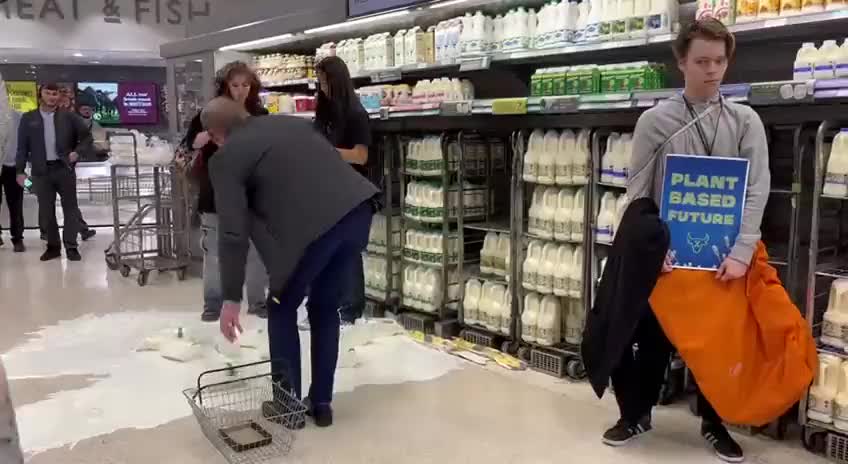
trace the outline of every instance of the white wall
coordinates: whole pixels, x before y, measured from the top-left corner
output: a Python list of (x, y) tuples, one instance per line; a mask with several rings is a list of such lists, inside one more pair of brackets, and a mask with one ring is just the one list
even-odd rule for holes
[(213, 22), (218, 15), (231, 13), (233, 4), (239, 4), (242, 0), (0, 0), (0, 58), (19, 55), (22, 50), (47, 51), (54, 55), (65, 50), (67, 56), (80, 51), (94, 51), (123, 52), (145, 56), (159, 56), (159, 46), (164, 43), (185, 38), (190, 25), (199, 27), (205, 22)]

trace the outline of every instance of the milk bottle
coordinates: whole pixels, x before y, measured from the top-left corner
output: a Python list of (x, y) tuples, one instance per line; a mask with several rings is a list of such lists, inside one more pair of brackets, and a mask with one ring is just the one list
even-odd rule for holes
[(833, 415), (835, 427), (843, 431), (848, 431), (848, 363), (841, 363), (839, 370), (838, 392), (834, 402), (834, 413)]
[(475, 279), (471, 279), (466, 283), (464, 301), (464, 316), (466, 324), (474, 324), (479, 323), (480, 316), (479, 313), (479, 305), (481, 297), (482, 287), (481, 282)]
[(499, 234), (496, 252), (494, 259), (494, 274), (504, 277), (509, 277), (509, 271), (511, 243), (509, 234), (503, 233), (505, 234)]
[[(586, 25), (583, 34), (583, 40), (587, 42), (591, 42), (599, 40), (602, 34), (601, 32), (604, 22), (604, 0), (584, 0), (580, 5), (587, 4), (588, 12), (586, 19)], [(606, 22), (607, 36), (609, 24)], [(581, 10), (581, 17), (583, 17), (583, 13)]]
[(493, 331), (496, 332), (502, 331), (504, 302), (506, 293), (506, 287), (499, 285), (493, 285), (491, 291), (492, 291), (490, 299), (490, 324), (488, 328)]
[(491, 327), (491, 308), (492, 304), (491, 300), (492, 292), (492, 288), (496, 284), (489, 282), (484, 282), (482, 286), (481, 295), (479, 302), (479, 324), (488, 329)]
[(838, 391), (841, 361), (838, 357), (830, 355), (819, 355), (819, 368), (814, 383), (809, 392), (808, 413), (808, 417), (813, 420), (827, 424), (833, 423), (834, 401)]
[(828, 306), (824, 316), (821, 339), (822, 343), (832, 346), (836, 348), (845, 349), (848, 344), (848, 310), (848, 279), (838, 279), (833, 282), (829, 294)]
[(589, 173), (588, 170), (588, 160), (590, 155), (589, 146), (590, 134), (588, 130), (582, 130), (577, 138), (575, 145), (575, 150), (573, 150), (572, 165), (572, 180), (574, 185), (584, 185), (588, 184)]
[(571, 185), (573, 181), (572, 176), (572, 152), (575, 151), (575, 134), (570, 130), (566, 129), (560, 134), (555, 163), (555, 182), (559, 185)]
[(573, 345), (580, 345), (582, 342), (582, 336), (585, 323), (585, 316), (583, 308), (583, 302), (578, 299), (573, 299), (569, 301), (569, 305), (565, 320), (566, 331), (564, 336), (566, 343)]
[(613, 40), (613, 28), (617, 15), (617, 0), (601, 0), (602, 7), (598, 33), (598, 39), (602, 41)]
[(554, 276), (557, 263), (557, 257), (558, 247), (556, 244), (549, 242), (544, 245), (542, 255), (542, 259), (538, 270), (538, 274), (536, 289), (539, 293), (546, 294), (553, 294), (553, 290)]
[(528, 146), (524, 161), (523, 178), (525, 182), (537, 182), (539, 164), (539, 159), (544, 148), (544, 141), (545, 133), (540, 129), (536, 129), (531, 134), (528, 141)]
[(528, 232), (533, 235), (540, 235), (540, 230), (541, 226), (540, 219), (541, 211), (544, 206), (544, 195), (546, 188), (542, 186), (536, 186), (531, 197), (531, 202), (528, 214), (529, 217), (528, 222)]
[(558, 196), (559, 191), (555, 187), (546, 188), (543, 198), (543, 206), (540, 211), (538, 224), (539, 224), (538, 234), (541, 238), (548, 239), (554, 239), (554, 222), (557, 208)]
[(523, 287), (528, 290), (536, 290), (537, 287), (539, 267), (542, 256), (542, 242), (534, 240), (529, 244), (528, 248), (523, 266)]
[(582, 242), (583, 238), (584, 217), (585, 205), (585, 199), (586, 191), (585, 193), (585, 187), (577, 190), (574, 197), (571, 218), (571, 240), (577, 242)]
[(843, 198), (848, 196), (848, 128), (843, 128), (834, 140), (828, 161), (824, 187), (823, 192), (825, 195)]
[(617, 133), (612, 133), (608, 138), (606, 150), (602, 158), (601, 165), (601, 183), (614, 184), (614, 177), (617, 152), (620, 135)]
[(590, 14), (590, 10), (591, 0), (584, 0), (577, 5), (577, 18), (575, 28), (574, 41), (579, 43), (587, 40), (586, 35), (588, 28), (588, 22)]
[(531, 9), (528, 11), (527, 24), (527, 46), (532, 48), (535, 47), (535, 43), (538, 26), (538, 17), (535, 9)]
[(629, 170), (632, 151), (632, 134), (622, 134), (618, 144), (618, 150), (614, 159), (613, 168), (613, 183), (616, 185), (625, 186), (629, 177)]
[(793, 68), (793, 79), (797, 81), (806, 81), (814, 78), (813, 66), (818, 54), (818, 50), (812, 42), (805, 42), (797, 53)]
[(634, 16), (635, 10), (634, 0), (617, 0), (616, 16), (613, 25), (613, 40), (624, 40), (630, 37), (630, 32), (628, 28), (630, 20)]
[(625, 193), (620, 195), (616, 201), (615, 211), (616, 219), (614, 226), (615, 233), (619, 233), (619, 226), (624, 213), (626, 209), (629, 204), (629, 196)]
[(574, 191), (570, 189), (564, 188), (559, 191), (557, 200), (557, 208), (554, 219), (554, 238), (559, 241), (570, 241), (572, 229), (571, 224), (571, 215), (573, 207), (574, 195)]
[(534, 293), (528, 293), (525, 297), (521, 324), (522, 328), (521, 332), (522, 340), (528, 343), (537, 343), (538, 325), (539, 314), (541, 307), (541, 302), (538, 294)]
[(554, 130), (548, 130), (543, 139), (543, 149), (538, 164), (538, 169), (537, 182), (546, 185), (555, 185), (555, 158), (556, 160), (559, 144), (559, 134)]
[(574, 250), (572, 246), (568, 244), (563, 244), (558, 247), (557, 252), (556, 267), (554, 273), (554, 294), (561, 297), (565, 297), (569, 295), (570, 287), (570, 276), (572, 272), (571, 267), (573, 264), (573, 256)]
[(559, 297), (548, 295), (542, 299), (541, 310), (538, 320), (537, 342), (541, 345), (548, 346), (552, 346), (558, 344), (561, 339), (561, 324), (562, 310)]
[(596, 239), (599, 243), (610, 244), (612, 243), (614, 232), (614, 224), (616, 219), (615, 208), (616, 198), (612, 192), (606, 192), (601, 199), (600, 208), (597, 221), (597, 226)]
[(841, 56), (841, 50), (835, 40), (825, 40), (822, 46), (819, 50), (815, 58), (814, 65), (814, 77), (817, 79), (831, 79), (835, 77), (835, 70), (833, 64)]
[(838, 53), (835, 53), (835, 61), (834, 65), (835, 71), (835, 76), (838, 78), (844, 78), (848, 77), (848, 39), (845, 39)]
[(572, 258), (571, 275), (569, 293), (569, 297), (574, 298), (580, 298), (583, 293), (583, 267), (584, 251), (582, 246), (577, 246)]
[(493, 232), (488, 232), (485, 237), (483, 246), (481, 250), (481, 254), (480, 271), (485, 274), (495, 274), (494, 257), (496, 252), (498, 239), (497, 234)]

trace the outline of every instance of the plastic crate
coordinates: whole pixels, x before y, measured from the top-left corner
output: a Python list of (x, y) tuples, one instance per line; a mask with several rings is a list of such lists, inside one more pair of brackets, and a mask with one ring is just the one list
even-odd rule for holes
[(473, 344), (491, 348), (498, 348), (498, 339), (495, 335), (475, 330), (476, 329), (464, 329), (461, 334), (463, 339), (468, 342)]
[(400, 322), (406, 331), (418, 331), (428, 335), (431, 335), (435, 333), (434, 321), (433, 317), (415, 313), (405, 313), (400, 316)]
[(531, 368), (537, 371), (560, 378), (566, 377), (566, 356), (559, 354), (554, 354), (534, 348), (531, 351), (530, 364)]
[(826, 457), (837, 463), (848, 464), (848, 437), (838, 434), (828, 432), (826, 446)]

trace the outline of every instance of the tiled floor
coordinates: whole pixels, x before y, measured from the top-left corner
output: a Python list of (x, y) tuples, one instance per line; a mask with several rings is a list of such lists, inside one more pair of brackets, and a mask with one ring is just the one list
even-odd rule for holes
[[(34, 234), (27, 237), (31, 252), (14, 256), (8, 246), (0, 249), (0, 353), (5, 353), (23, 435), (22, 441), (44, 451), (28, 450), (32, 464), (149, 464), (224, 463), (202, 435), (177, 390), (165, 389), (150, 400), (150, 389), (182, 375), (192, 377), (182, 366), (167, 364), (123, 348), (124, 341), (130, 347), (140, 335), (136, 322), (156, 318), (179, 320), (200, 309), (200, 281), (178, 282), (173, 275), (154, 276), (146, 289), (106, 269), (102, 254), (110, 239), (105, 232), (83, 247), (84, 262), (37, 262), (41, 246)], [(595, 399), (586, 384), (560, 381), (535, 373), (483, 368), (433, 352), (419, 353), (425, 348), (401, 342), (387, 358), (364, 355), (361, 366), (340, 373), (344, 383), (356, 386), (336, 395), (336, 425), (323, 431), (310, 426), (300, 434), (288, 462), (293, 463), (680, 463), (695, 464), (716, 462), (697, 435), (698, 423), (683, 406), (658, 409), (653, 433), (624, 449), (612, 449), (600, 444), (600, 433), (617, 419), (613, 401)], [(796, 440), (779, 443), (760, 438), (739, 437), (751, 462), (768, 464), (823, 463), (799, 447)], [(425, 362), (436, 376), (415, 376), (415, 370)], [(127, 375), (138, 375), (138, 383), (126, 382)], [(65, 444), (62, 437), (77, 437)]]

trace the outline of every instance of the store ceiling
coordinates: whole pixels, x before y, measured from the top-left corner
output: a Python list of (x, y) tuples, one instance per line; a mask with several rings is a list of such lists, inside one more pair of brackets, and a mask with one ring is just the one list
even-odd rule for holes
[(157, 53), (149, 51), (119, 51), (85, 50), (41, 49), (0, 48), (0, 64), (10, 64), (14, 63), (35, 64), (82, 65), (131, 66), (156, 67), (165, 67), (165, 61)]

